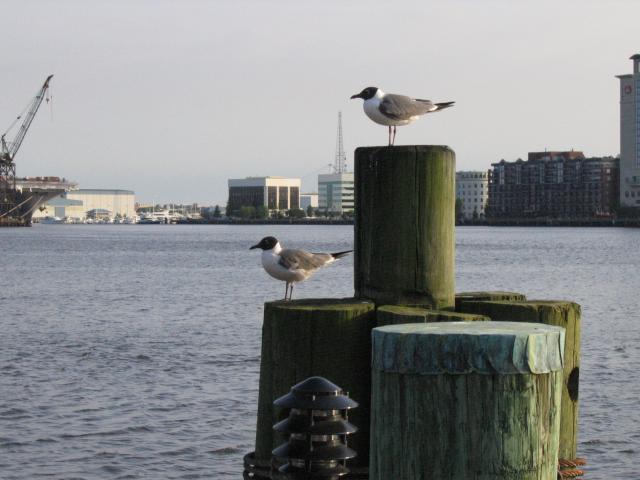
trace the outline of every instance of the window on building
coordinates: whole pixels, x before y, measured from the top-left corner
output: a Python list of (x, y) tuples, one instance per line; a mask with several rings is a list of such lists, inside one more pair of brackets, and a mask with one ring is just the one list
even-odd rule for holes
[(283, 188), (282, 186), (277, 188), (279, 188), (279, 200), (278, 209), (281, 210), (287, 210), (288, 208), (288, 187), (284, 186)]
[(277, 209), (277, 187), (273, 186), (269, 186), (268, 189), (268, 209)]
[(252, 206), (256, 207), (263, 204), (264, 200), (264, 192), (263, 187), (229, 187), (229, 205), (232, 213), (244, 206)]
[(298, 209), (299, 207), (299, 187), (290, 187), (289, 191), (290, 193), (290, 200), (289, 198), (290, 209)]

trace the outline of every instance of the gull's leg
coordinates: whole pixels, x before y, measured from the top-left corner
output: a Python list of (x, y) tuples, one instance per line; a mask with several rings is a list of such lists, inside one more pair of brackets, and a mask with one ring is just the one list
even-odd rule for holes
[(391, 145), (394, 145), (395, 144), (396, 130), (397, 127), (395, 126), (393, 126), (393, 139), (391, 143)]
[(285, 295), (284, 299), (286, 302), (287, 298), (288, 290), (289, 286), (289, 282), (286, 282), (285, 287)]
[(290, 288), (289, 300), (291, 301), (292, 299), (292, 295), (294, 283), (292, 281)]
[(388, 126), (388, 145), (391, 146), (392, 144), (391, 137), (392, 131), (392, 127), (390, 126)]

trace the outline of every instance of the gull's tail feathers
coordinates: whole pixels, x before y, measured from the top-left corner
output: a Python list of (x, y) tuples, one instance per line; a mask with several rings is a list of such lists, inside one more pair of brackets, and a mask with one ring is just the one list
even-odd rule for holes
[(436, 108), (437, 107), (434, 111), (437, 111), (450, 107), (454, 105), (455, 101), (450, 101), (452, 102), (447, 102), (435, 103)]
[(352, 250), (347, 250), (349, 251), (345, 251), (333, 253), (330, 254), (333, 259), (337, 259), (345, 256), (354, 251)]

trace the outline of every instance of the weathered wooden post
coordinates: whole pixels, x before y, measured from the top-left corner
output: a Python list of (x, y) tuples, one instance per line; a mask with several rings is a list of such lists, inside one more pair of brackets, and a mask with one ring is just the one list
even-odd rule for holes
[(580, 354), (581, 309), (579, 305), (573, 302), (565, 301), (548, 301), (524, 300), (516, 301), (510, 300), (488, 299), (483, 301), (475, 301), (467, 300), (461, 303), (460, 310), (472, 314), (485, 315), (496, 321), (506, 321), (531, 322), (559, 326), (566, 329), (566, 338), (564, 352), (563, 386), (561, 418), (559, 457), (565, 459), (575, 459), (577, 454), (578, 432), (578, 405)]
[(455, 294), (455, 307), (456, 311), (465, 312), (464, 308), (462, 306), (464, 302), (487, 301), (522, 301), (526, 300), (526, 296), (524, 294), (516, 292), (494, 291), (481, 291), (477, 292), (463, 292)]
[(402, 324), (415, 323), (445, 322), (458, 321), (487, 321), (491, 319), (486, 315), (463, 313), (449, 311), (435, 310), (407, 306), (385, 305), (378, 308), (376, 312), (376, 326), (381, 326)]
[[(574, 432), (562, 438), (568, 449), (559, 451), (566, 458), (575, 458), (577, 411), (577, 347), (564, 347), (565, 330), (542, 323), (566, 326), (569, 343), (579, 342), (579, 324), (541, 313), (497, 312), (486, 304), (526, 304), (524, 295), (513, 292), (468, 292), (455, 295), (455, 217), (455, 154), (446, 146), (359, 147), (355, 153), (355, 238), (354, 267), (355, 299), (272, 302), (265, 304), (261, 359), (256, 450), (245, 457), (245, 478), (269, 478), (271, 454), (279, 439), (271, 428), (289, 412), (276, 411), (272, 401), (288, 392), (289, 387), (310, 376), (325, 376), (343, 387), (361, 406), (350, 419), (359, 429), (349, 444), (358, 454), (354, 466), (357, 474), (365, 477), (368, 464), (372, 480), (393, 480), (480, 478), (484, 480), (553, 480), (557, 467), (562, 388), (576, 405), (567, 415), (562, 404), (563, 431)], [(563, 380), (562, 365), (563, 353), (572, 363)], [(373, 352), (370, 329), (375, 328)], [(509, 323), (513, 319), (531, 323)], [(370, 362), (373, 353), (373, 375)]]
[(373, 303), (356, 299), (316, 299), (312, 300), (277, 301), (265, 304), (262, 338), (262, 353), (260, 373), (258, 414), (255, 457), (252, 461), (264, 465), (269, 463), (273, 449), (280, 443), (280, 438), (272, 427), (289, 413), (279, 411), (273, 404), (274, 400), (288, 393), (292, 386), (309, 377), (318, 376), (329, 378), (343, 388), (361, 406), (352, 413), (350, 421), (360, 429), (350, 439), (350, 445), (358, 454), (354, 465), (367, 465), (369, 445), (370, 344), (370, 331), (375, 325), (375, 312)]
[(373, 329), (370, 480), (403, 479), (555, 480), (557, 471), (564, 329), (547, 325), (507, 322), (485, 322), (481, 321), (394, 325)]
[(362, 147), (355, 150), (355, 245), (354, 260), (356, 297), (371, 299), (377, 304), (422, 305), (435, 309), (454, 308), (454, 273), (455, 253), (454, 229), (455, 225), (455, 153), (446, 146), (395, 146), (391, 147)]

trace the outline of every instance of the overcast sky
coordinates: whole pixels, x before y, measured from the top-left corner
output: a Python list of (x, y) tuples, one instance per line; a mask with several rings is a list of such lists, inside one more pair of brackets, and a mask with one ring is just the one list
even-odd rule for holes
[(16, 158), (18, 176), (55, 175), (77, 181), (82, 188), (117, 188), (134, 190), (138, 201), (226, 203), (228, 178), (269, 175), (303, 177), (303, 190), (316, 190), (316, 173), (325, 171), (334, 158), (338, 110), (343, 112), (344, 142), (350, 169), (356, 146), (386, 144), (387, 131), (364, 117), (361, 100), (348, 99), (367, 85), (435, 101), (456, 101), (455, 107), (398, 129), (397, 144), (447, 144), (457, 152), (457, 169), (487, 169), (492, 162), (526, 157), (527, 151), (577, 149), (591, 156), (619, 154), (619, 107), (617, 74), (631, 73), (630, 55), (640, 51), (639, 30), (640, 4), (637, 0), (521, 1), (456, 0), (450, 1), (250, 0), (3, 0), (0, 36), (0, 129), (2, 133), (29, 102), (48, 74), (53, 73), (51, 104), (43, 104)]

